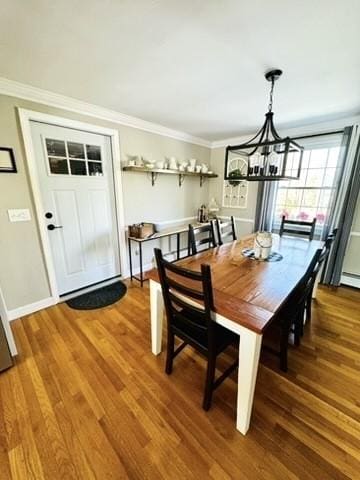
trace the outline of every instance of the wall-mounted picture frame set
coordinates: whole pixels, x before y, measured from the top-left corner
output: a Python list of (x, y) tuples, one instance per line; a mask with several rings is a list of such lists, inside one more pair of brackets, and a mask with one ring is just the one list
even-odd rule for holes
[(17, 173), (16, 163), (15, 160), (14, 152), (12, 148), (4, 147), (0, 147), (0, 173)]

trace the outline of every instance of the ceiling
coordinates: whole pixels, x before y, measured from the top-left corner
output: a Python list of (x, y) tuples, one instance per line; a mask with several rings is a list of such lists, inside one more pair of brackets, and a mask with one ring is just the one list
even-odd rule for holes
[(267, 107), (269, 86), (262, 74), (271, 67), (281, 67), (285, 72), (276, 85), (274, 102), (275, 122), (281, 128), (354, 115), (360, 113), (360, 2), (356, 0), (305, 0), (301, 1), (275, 0), (117, 0), (2, 0), (0, 8), (0, 76), (114, 110), (209, 140), (216, 140), (250, 132), (260, 127)]

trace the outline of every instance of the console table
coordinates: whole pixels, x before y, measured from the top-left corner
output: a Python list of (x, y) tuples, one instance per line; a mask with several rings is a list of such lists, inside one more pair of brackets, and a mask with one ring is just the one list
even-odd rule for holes
[[(140, 282), (141, 288), (145, 280), (144, 277), (143, 267), (142, 250), (142, 245), (143, 243), (155, 240), (166, 237), (170, 237), (176, 235), (177, 240), (176, 255), (176, 259), (179, 260), (180, 258), (180, 234), (188, 232), (189, 227), (187, 223), (186, 225), (183, 225), (162, 230), (161, 232), (157, 232), (150, 236), (142, 239), (129, 236), (128, 239), (129, 259), (130, 269), (130, 280), (134, 279)], [(139, 250), (140, 275), (139, 277), (133, 274), (132, 257), (131, 242), (135, 242), (139, 245)]]

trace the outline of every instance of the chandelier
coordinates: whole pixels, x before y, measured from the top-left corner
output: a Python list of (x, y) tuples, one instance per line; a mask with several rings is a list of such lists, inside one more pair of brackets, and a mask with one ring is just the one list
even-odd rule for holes
[(226, 149), (225, 166), (225, 179), (233, 182), (246, 180), (249, 181), (273, 181), (289, 179), (298, 179), (300, 176), (303, 148), (289, 137), (281, 138), (274, 127), (273, 120), (273, 110), (272, 112), (274, 83), (282, 74), (282, 70), (277, 69), (266, 72), (265, 77), (271, 84), (269, 99), (268, 111), (265, 115), (265, 121), (262, 127), (254, 137), (245, 143), (239, 145), (229, 146)]

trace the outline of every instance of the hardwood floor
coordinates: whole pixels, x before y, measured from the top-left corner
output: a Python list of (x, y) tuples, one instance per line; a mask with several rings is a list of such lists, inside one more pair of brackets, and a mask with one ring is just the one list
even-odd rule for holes
[[(13, 322), (12, 326), (20, 352), (15, 367), (0, 375), (0, 479), (147, 479), (208, 479), (360, 479), (360, 292), (343, 288), (332, 291), (321, 287), (314, 307), (312, 324), (307, 327), (301, 347), (290, 349), (288, 374), (280, 373), (275, 359), (264, 357), (259, 370), (251, 428), (245, 438), (235, 428), (236, 383), (230, 378), (215, 392), (213, 406), (207, 414), (201, 408), (204, 377), (204, 361), (188, 347), (175, 359), (173, 375), (167, 377), (164, 372), (164, 353), (158, 357), (151, 355), (148, 288), (141, 289), (135, 285), (129, 287), (128, 295), (115, 306), (93, 311), (75, 311), (62, 304)], [(220, 368), (230, 363), (235, 353), (231, 352), (220, 363)]]

